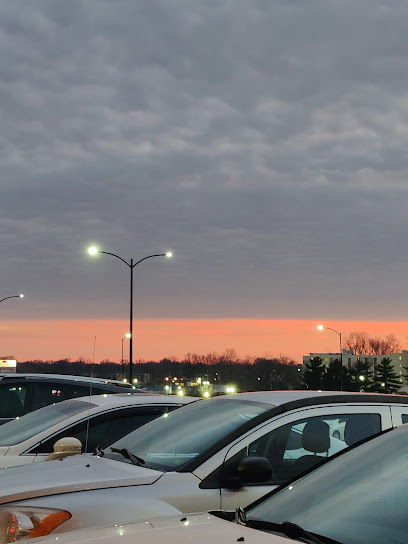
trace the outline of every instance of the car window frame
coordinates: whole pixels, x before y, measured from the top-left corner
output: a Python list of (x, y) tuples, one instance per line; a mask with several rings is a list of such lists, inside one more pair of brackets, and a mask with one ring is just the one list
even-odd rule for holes
[[(287, 424), (310, 417), (320, 417), (331, 414), (335, 415), (359, 413), (379, 413), (381, 418), (381, 430), (392, 427), (391, 411), (390, 406), (384, 403), (378, 404), (357, 403), (352, 404), (337, 404), (315, 406), (292, 410), (283, 414), (274, 417), (268, 421), (255, 427), (225, 447), (214, 456), (206, 461), (194, 471), (195, 475), (202, 480), (204, 487), (206, 478), (210, 477), (213, 472), (231, 458), (237, 454), (242, 450), (249, 447), (253, 442), (261, 438), (273, 430)], [(279, 484), (273, 485), (268, 484), (261, 486), (266, 488), (265, 493)], [(250, 485), (240, 489), (249, 489)]]
[[(44, 453), (37, 453), (33, 451), (46, 442), (55, 440), (55, 442), (59, 440), (58, 436), (70, 429), (80, 424), (86, 423), (88, 419), (87, 415), (81, 419), (71, 423), (67, 426), (61, 429), (31, 445), (19, 455), (26, 456), (37, 456), (46, 457), (54, 450)], [(176, 403), (169, 404), (161, 403), (154, 404), (150, 403), (137, 405), (139, 404), (117, 407), (113, 407), (91, 415), (91, 419), (95, 419), (115, 412), (117, 413), (126, 410), (137, 410), (161, 407), (165, 408), (162, 414), (173, 410), (179, 407), (180, 405)], [(92, 453), (88, 451), (87, 454)]]
[[(408, 396), (407, 399), (407, 406), (403, 407), (403, 406), (392, 405), (391, 408), (391, 412), (394, 426), (398, 426), (408, 422)], [(403, 416), (407, 417), (407, 421), (403, 422)]]

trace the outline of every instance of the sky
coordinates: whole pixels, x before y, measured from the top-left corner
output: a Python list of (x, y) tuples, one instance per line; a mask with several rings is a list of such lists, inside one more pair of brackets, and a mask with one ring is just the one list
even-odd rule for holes
[(121, 337), (129, 329), (129, 268), (117, 258), (102, 254), (93, 259), (85, 253), (91, 243), (128, 261), (171, 250), (175, 257), (148, 259), (134, 268), (134, 357), (153, 358), (235, 348), (241, 354), (285, 354), (293, 357), (337, 345), (336, 335), (316, 335), (315, 324), (323, 322), (346, 333), (357, 329), (380, 335), (394, 331), (405, 343), (407, 262), (406, 237), (408, 150), (408, 4), (403, 0), (127, 0), (0, 1), (0, 110), (0, 299), (22, 292), (26, 297), (0, 302), (0, 355), (13, 354), (20, 360), (72, 357), (120, 358)]

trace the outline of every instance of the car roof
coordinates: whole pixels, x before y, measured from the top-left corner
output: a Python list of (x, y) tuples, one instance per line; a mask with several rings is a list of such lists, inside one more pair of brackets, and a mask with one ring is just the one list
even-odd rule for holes
[(296, 403), (308, 405), (315, 403), (331, 401), (332, 402), (364, 402), (387, 403), (399, 403), (408, 404), (408, 397), (405, 395), (386, 394), (332, 391), (289, 390), (281, 391), (262, 391), (239, 393), (226, 397), (232, 399), (237, 398), (250, 401), (260, 402), (274, 406), (281, 406), (288, 403)]
[(91, 383), (99, 385), (112, 385), (129, 389), (134, 388), (131, 384), (118, 380), (109, 379), (87, 376), (83, 376), (47, 373), (18, 373), (4, 372), (0, 374), (0, 381), (24, 380), (28, 380), (53, 381), (53, 380), (64, 381), (78, 382), (87, 384)]
[(138, 404), (188, 404), (195, 401), (202, 400), (198, 397), (157, 394), (139, 393), (128, 392), (130, 393), (102, 394), (91, 396), (78, 397), (67, 400), (57, 404), (62, 404), (65, 402), (76, 402), (83, 401), (90, 402), (96, 406), (110, 408), (110, 407), (123, 406)]

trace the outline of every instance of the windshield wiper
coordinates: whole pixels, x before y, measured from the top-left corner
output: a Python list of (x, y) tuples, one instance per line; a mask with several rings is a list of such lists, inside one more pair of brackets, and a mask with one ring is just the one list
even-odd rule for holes
[(93, 454), (93, 456), (103, 457), (106, 454), (100, 445), (97, 445)]
[(243, 508), (241, 507), (237, 507), (235, 513), (234, 522), (238, 524), (247, 526), (247, 519), (246, 514)]
[(145, 460), (135, 455), (130, 452), (125, 448), (120, 449), (112, 447), (109, 448), (112, 452), (121, 454), (122, 456), (131, 461), (133, 465), (141, 466), (145, 464)]
[(270, 530), (277, 531), (293, 539), (300, 539), (305, 540), (314, 544), (325, 544), (329, 543), (334, 544), (335, 541), (327, 539), (325, 541), (309, 532), (297, 524), (287, 521), (280, 523), (275, 523), (261, 520), (251, 519), (247, 519), (245, 524), (249, 527), (261, 530)]

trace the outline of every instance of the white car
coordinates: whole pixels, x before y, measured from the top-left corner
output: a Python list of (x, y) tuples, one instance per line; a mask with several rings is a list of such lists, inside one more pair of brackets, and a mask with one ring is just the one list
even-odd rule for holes
[[(231, 544), (242, 542), (249, 544), (286, 544), (303, 542), (329, 544), (405, 544), (408, 540), (408, 424), (367, 440), (357, 447), (350, 449), (304, 476), (243, 510), (214, 512), (210, 514), (180, 514), (127, 525), (80, 530), (64, 534), (52, 535), (36, 540), (44, 543), (58, 540), (58, 544), (133, 544), (137, 542), (145, 544), (207, 544), (209, 540), (216, 543)], [(32, 522), (33, 512), (28, 508), (20, 512), (21, 526), (11, 527), (23, 538), (30, 538), (30, 532), (39, 532)]]
[(137, 393), (110, 394), (98, 395), (71, 399), (46, 406), (0, 426), (0, 468), (29, 464), (45, 460), (53, 451), (54, 444), (64, 438), (71, 437), (78, 439), (82, 444), (84, 452), (94, 452), (98, 446), (103, 449), (128, 433), (161, 415), (166, 414), (176, 408), (197, 400), (197, 398)]
[[(271, 391), (222, 396), (190, 404), (172, 412), (165, 418), (159, 418), (125, 436), (105, 451), (105, 457), (78, 455), (64, 459), (0, 471), (0, 516), (18, 518), (23, 507), (34, 509), (38, 518), (47, 517), (47, 530), (56, 534), (74, 530), (80, 527), (96, 527), (102, 524), (123, 524), (164, 515), (170, 506), (185, 513), (223, 509), (228, 510), (247, 505), (275, 488), (327, 459), (331, 453), (330, 420), (346, 419), (344, 448), (380, 431), (400, 424), (408, 414), (408, 397), (395, 395), (299, 391)], [(299, 445), (299, 430), (302, 434)]]

